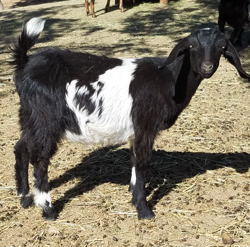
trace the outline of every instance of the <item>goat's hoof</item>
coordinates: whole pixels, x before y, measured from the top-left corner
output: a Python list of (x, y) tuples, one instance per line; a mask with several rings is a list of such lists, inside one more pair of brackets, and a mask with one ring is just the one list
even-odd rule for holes
[(138, 219), (151, 219), (155, 217), (155, 215), (152, 210), (148, 209), (150, 208), (146, 208), (144, 209), (139, 211), (138, 209)]
[(58, 215), (57, 214), (56, 209), (55, 211), (54, 207), (45, 207), (47, 208), (43, 209), (43, 215), (42, 213), (43, 218), (45, 218), (47, 220), (52, 220), (52, 221), (56, 220)]
[(106, 7), (105, 10), (106, 13), (109, 12), (109, 8)]
[(28, 208), (32, 206), (33, 204), (33, 197), (30, 195), (26, 195), (28, 196), (22, 196), (20, 202), (21, 206), (24, 208)]

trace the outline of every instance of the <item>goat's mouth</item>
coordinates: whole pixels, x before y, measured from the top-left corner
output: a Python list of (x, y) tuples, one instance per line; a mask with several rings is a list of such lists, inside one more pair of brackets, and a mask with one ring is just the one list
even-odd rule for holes
[(208, 70), (210, 71), (206, 70), (207, 71), (202, 70), (201, 69), (201, 73), (200, 73), (203, 78), (209, 78), (213, 75), (214, 71), (212, 70)]
[(211, 77), (213, 73), (202, 73), (202, 77), (207, 79)]

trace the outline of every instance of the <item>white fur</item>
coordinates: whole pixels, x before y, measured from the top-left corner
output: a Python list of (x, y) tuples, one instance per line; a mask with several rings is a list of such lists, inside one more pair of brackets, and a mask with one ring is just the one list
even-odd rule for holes
[(206, 28), (201, 29), (205, 31), (211, 30), (211, 28), (210, 27), (206, 27)]
[(130, 184), (133, 186), (135, 186), (136, 182), (136, 172), (135, 167), (132, 167), (131, 176)]
[(22, 197), (30, 197), (32, 195), (29, 193), (24, 195), (23, 193), (18, 193), (17, 196)]
[(43, 208), (47, 207), (46, 202), (49, 202), (49, 207), (53, 206), (52, 205), (51, 202), (51, 198), (49, 193), (39, 191), (38, 189), (34, 189), (33, 193), (35, 205)]
[[(95, 110), (89, 115), (85, 109), (80, 109), (75, 99), (76, 94), (88, 94), (88, 91), (84, 85), (82, 88), (76, 88), (77, 80), (74, 80), (67, 84), (66, 102), (68, 106), (75, 114), (81, 131), (81, 135), (77, 135), (66, 130), (65, 137), (71, 140), (86, 143), (99, 143), (107, 145), (117, 144), (126, 142), (129, 138), (133, 137), (134, 133), (133, 125), (131, 117), (132, 99), (131, 95), (129, 93), (129, 88), (131, 80), (133, 80), (133, 74), (137, 65), (135, 64), (133, 59), (124, 59), (122, 64), (106, 71), (104, 74), (100, 75), (96, 82), (91, 83), (91, 85), (95, 90), (94, 94), (91, 96), (91, 100), (96, 106)], [(101, 115), (99, 116), (98, 104), (102, 98), (102, 106), (103, 110)], [(104, 84), (99, 94), (97, 94), (99, 86), (98, 83), (99, 81)]]
[(33, 37), (31, 36), (36, 36), (40, 34), (43, 30), (44, 28), (45, 20), (44, 20), (40, 18), (36, 17), (31, 19), (26, 23), (26, 33), (27, 35)]

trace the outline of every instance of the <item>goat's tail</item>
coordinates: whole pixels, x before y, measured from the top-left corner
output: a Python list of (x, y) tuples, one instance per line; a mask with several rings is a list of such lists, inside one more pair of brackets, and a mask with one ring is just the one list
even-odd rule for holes
[(13, 60), (10, 63), (16, 67), (16, 69), (23, 69), (28, 60), (28, 56), (27, 53), (36, 42), (40, 34), (43, 30), (45, 22), (46, 21), (40, 18), (32, 18), (25, 24), (22, 31), (16, 44), (14, 44), (11, 48)]

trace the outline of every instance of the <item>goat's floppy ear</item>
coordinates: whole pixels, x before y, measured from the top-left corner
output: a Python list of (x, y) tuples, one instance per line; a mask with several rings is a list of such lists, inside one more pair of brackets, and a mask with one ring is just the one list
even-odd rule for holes
[(226, 59), (236, 68), (239, 74), (242, 78), (248, 79), (249, 82), (250, 80), (250, 75), (246, 73), (243, 69), (240, 61), (238, 52), (236, 50), (230, 41), (228, 39), (227, 43), (227, 47), (225, 49), (223, 54)]
[(185, 50), (189, 47), (188, 37), (183, 39), (182, 39), (173, 49), (170, 53), (167, 59), (167, 64), (169, 64), (173, 62), (177, 57), (183, 54)]
[(166, 65), (169, 70), (171, 71), (174, 81), (177, 81), (178, 77), (182, 67), (184, 58), (184, 55), (181, 55), (179, 56), (170, 63), (169, 63)]

